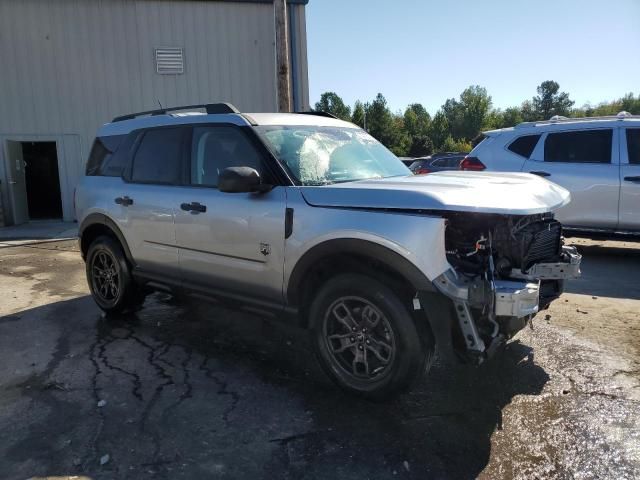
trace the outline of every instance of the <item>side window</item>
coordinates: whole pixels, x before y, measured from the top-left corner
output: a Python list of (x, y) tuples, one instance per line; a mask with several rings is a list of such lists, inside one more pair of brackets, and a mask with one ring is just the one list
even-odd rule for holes
[(110, 160), (120, 144), (125, 135), (115, 135), (111, 136), (97, 137), (94, 142), (90, 153), (86, 168), (86, 175), (90, 176), (97, 175), (109, 175), (103, 172), (104, 167)]
[(626, 129), (626, 136), (628, 156), (628, 160), (630, 164), (640, 164), (640, 128), (633, 129)]
[(446, 165), (448, 167), (457, 168), (459, 167), (461, 162), (464, 157), (451, 157), (453, 158), (449, 158)]
[(131, 177), (131, 181), (142, 183), (175, 184), (180, 183), (181, 176), (182, 143), (184, 128), (163, 128), (146, 131), (134, 156)]
[(516, 139), (508, 146), (508, 150), (509, 150), (525, 158), (529, 159), (541, 135), (537, 134), (538, 135), (529, 135), (521, 136)]
[(247, 166), (256, 169), (262, 176), (263, 172), (260, 154), (241, 130), (235, 127), (223, 126), (215, 127), (197, 127), (193, 129), (191, 152), (191, 185), (217, 186), (219, 174), (226, 168), (231, 167)]
[(604, 129), (602, 130), (594, 130), (552, 133), (548, 134), (545, 143), (545, 147), (544, 160), (548, 162), (589, 163), (611, 163), (612, 133), (612, 129)]

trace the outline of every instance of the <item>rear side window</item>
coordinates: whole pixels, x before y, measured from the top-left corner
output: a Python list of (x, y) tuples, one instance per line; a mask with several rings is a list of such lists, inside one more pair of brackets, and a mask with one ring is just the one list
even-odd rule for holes
[(106, 175), (103, 170), (105, 165), (110, 161), (113, 154), (117, 149), (125, 135), (116, 135), (112, 136), (96, 137), (90, 153), (86, 168), (86, 175), (90, 176), (99, 175)]
[(626, 135), (628, 156), (628, 160), (630, 164), (640, 164), (640, 129), (626, 129)]
[(131, 177), (131, 181), (141, 183), (172, 184), (181, 183), (182, 150), (184, 128), (163, 128), (145, 132), (134, 156)]
[(537, 134), (538, 135), (528, 135), (519, 137), (515, 140), (508, 146), (508, 150), (528, 159), (531, 155), (541, 135)]
[(608, 129), (596, 130), (552, 133), (549, 133), (545, 141), (545, 161), (550, 162), (583, 163), (611, 163), (612, 130)]

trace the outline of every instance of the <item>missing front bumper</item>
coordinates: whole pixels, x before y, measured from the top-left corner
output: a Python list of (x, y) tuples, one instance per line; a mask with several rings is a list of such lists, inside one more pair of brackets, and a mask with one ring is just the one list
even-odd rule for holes
[(577, 251), (576, 247), (570, 246), (563, 246), (562, 256), (564, 261), (560, 262), (542, 263), (538, 263), (532, 266), (528, 271), (524, 272), (518, 269), (512, 269), (510, 276), (513, 278), (528, 280), (562, 280), (578, 278), (581, 274), (580, 267), (582, 257)]

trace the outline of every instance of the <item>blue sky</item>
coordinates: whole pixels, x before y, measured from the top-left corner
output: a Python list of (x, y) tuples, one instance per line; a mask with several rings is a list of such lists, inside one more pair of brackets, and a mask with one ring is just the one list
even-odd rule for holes
[(536, 86), (548, 79), (557, 81), (578, 105), (616, 99), (628, 92), (640, 93), (640, 0), (386, 0), (310, 0), (307, 6), (307, 27), (310, 87), (310, 99), (313, 106), (323, 91), (333, 90), (352, 106), (356, 99), (371, 100), (379, 91), (384, 94), (392, 110), (404, 109), (409, 103), (421, 102), (432, 115), (447, 98), (456, 97), (469, 85), (476, 84), (486, 87), (496, 108), (516, 105), (535, 95)]

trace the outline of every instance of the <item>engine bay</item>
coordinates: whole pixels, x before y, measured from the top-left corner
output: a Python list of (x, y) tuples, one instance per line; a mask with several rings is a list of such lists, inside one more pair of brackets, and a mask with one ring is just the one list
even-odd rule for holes
[(459, 327), (454, 334), (454, 339), (458, 346), (472, 355), (488, 350), (493, 345), (511, 337), (529, 323), (537, 312), (545, 308), (562, 293), (564, 278), (569, 278), (575, 270), (579, 273), (579, 256), (568, 247), (563, 247), (562, 226), (551, 213), (522, 216), (454, 212), (446, 214), (445, 244), (447, 259), (455, 272), (456, 280), (451, 281), (463, 289), (452, 296)]

